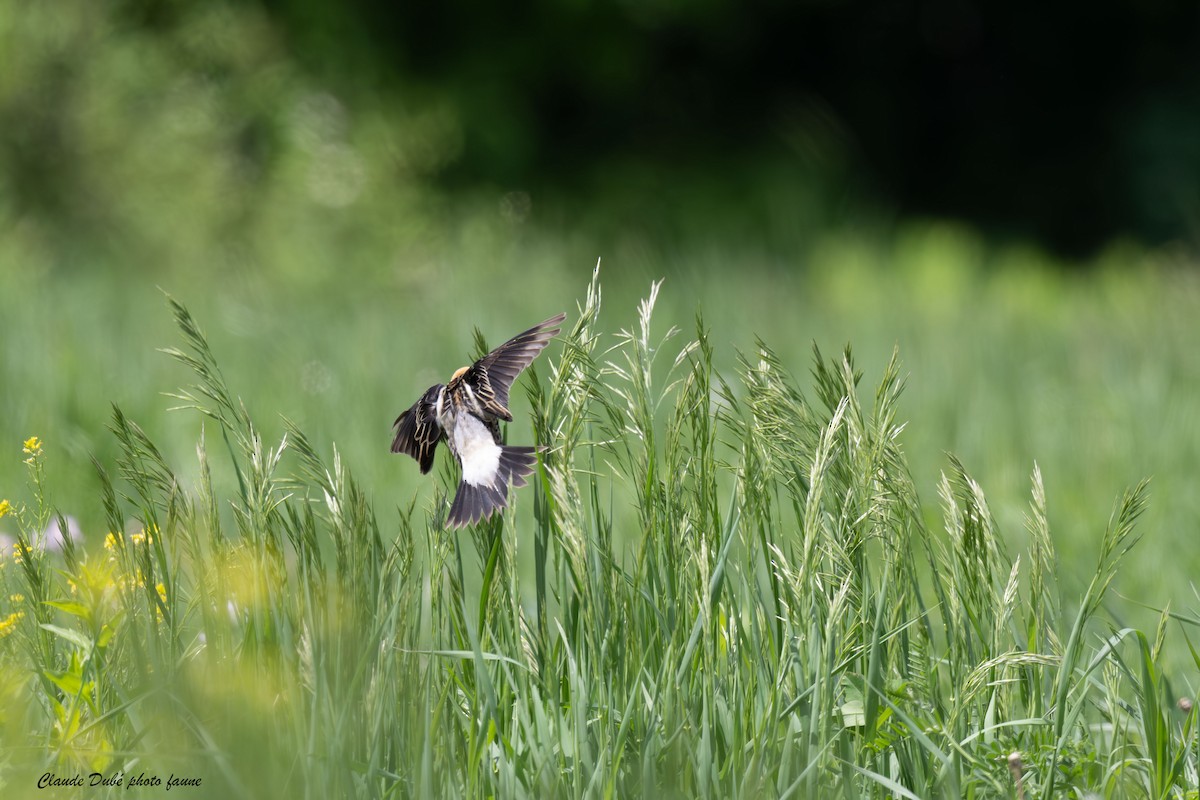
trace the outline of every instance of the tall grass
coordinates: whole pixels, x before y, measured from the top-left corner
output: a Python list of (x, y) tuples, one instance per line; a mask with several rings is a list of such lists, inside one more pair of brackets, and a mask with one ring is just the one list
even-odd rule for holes
[[(444, 458), (432, 501), (376, 512), (371, 496), (332, 444), (312, 441), (295, 423), (270, 443), (225, 379), (201, 329), (182, 304), (170, 303), (184, 341), (168, 352), (195, 375), (177, 397), (202, 416), (197, 485), (183, 485), (169, 458), (117, 407), (110, 423), (121, 453), (115, 464), (97, 464), (111, 534), (103, 547), (50, 549), (42, 534), (51, 518), (42, 466), (53, 446), (30, 448), (31, 498), (8, 506), (23, 533), (1, 570), (0, 792), (33, 797), (42, 775), (120, 778), (124, 786), (91, 788), (89, 797), (125, 792), (131, 778), (199, 778), (194, 796), (287, 797), (1104, 797), (1195, 798), (1200, 753), (1196, 713), (1156, 665), (1168, 618), (1152, 635), (1116, 626), (1105, 615), (1107, 588), (1130, 546), (1147, 493), (1143, 483), (1117, 501), (1107, 532), (1098, 532), (1095, 576), (1083, 598), (1061, 598), (1041, 474), (1032, 469), (1027, 553), (1010, 554), (981, 488), (953, 458), (939, 486), (942, 528), (930, 529), (902, 448), (900, 365), (894, 356), (868, 394), (850, 353), (814, 356), (812, 397), (764, 341), (742, 354), (736, 375), (713, 371), (711, 335), (699, 317), (691, 335), (663, 329), (654, 316), (658, 284), (616, 337), (601, 332), (601, 287), (595, 274), (571, 327), (525, 378), (535, 437), (546, 449), (537, 482), (515, 495), (515, 511), (457, 535), (443, 525), (454, 477)], [(214, 470), (233, 473), (237, 492), (221, 496)], [(617, 520), (636, 520), (635, 530), (613, 530)], [(615, 507), (632, 496), (635, 516)]]

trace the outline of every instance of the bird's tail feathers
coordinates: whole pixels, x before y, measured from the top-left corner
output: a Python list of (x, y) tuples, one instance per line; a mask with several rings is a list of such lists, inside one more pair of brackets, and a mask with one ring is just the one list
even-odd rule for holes
[(495, 483), (489, 484), (472, 484), (465, 481), (460, 482), (447, 519), (449, 527), (458, 528), (488, 519), (494, 512), (507, 506), (509, 485), (520, 487), (527, 485), (527, 478), (536, 468), (537, 454), (541, 448), (536, 447), (503, 445), (501, 449)]
[(538, 447), (502, 445), (499, 460), (499, 471), (497, 482), (499, 486), (511, 485), (518, 488), (527, 485), (527, 477), (536, 469)]
[(458, 487), (447, 521), (449, 527), (458, 528), (487, 519), (496, 509), (505, 507), (507, 503), (507, 493), (492, 485), (482, 484), (472, 484), (462, 481)]

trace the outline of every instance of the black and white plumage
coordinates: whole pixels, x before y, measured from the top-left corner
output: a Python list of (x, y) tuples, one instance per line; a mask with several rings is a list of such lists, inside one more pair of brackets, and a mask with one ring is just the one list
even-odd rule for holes
[(509, 392), (514, 381), (559, 331), (566, 314), (559, 314), (505, 342), (471, 365), (457, 370), (447, 384), (434, 385), (410, 408), (397, 418), (391, 452), (408, 454), (418, 461), (422, 474), (430, 472), (438, 442), (445, 441), (462, 469), (462, 477), (447, 520), (449, 526), (457, 528), (489, 518), (494, 512), (507, 506), (509, 485), (520, 488), (536, 467), (537, 447), (504, 445), (501, 441), (499, 420), (512, 421), (508, 408)]

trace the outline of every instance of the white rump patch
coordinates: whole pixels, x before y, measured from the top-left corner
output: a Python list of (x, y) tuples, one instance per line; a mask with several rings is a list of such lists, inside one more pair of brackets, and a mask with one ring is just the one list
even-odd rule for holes
[(462, 466), (462, 480), (473, 486), (485, 485), (490, 486), (495, 484), (498, 476), (501, 447), (494, 442), (492, 435), (481, 421), (469, 414), (465, 413), (459, 415), (453, 433), (454, 445)]

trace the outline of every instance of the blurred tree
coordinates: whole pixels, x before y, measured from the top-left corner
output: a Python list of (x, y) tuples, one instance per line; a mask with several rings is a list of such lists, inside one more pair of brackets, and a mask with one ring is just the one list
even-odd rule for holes
[(421, 84), (454, 96), (466, 132), (462, 155), (443, 176), (444, 181), (566, 185), (622, 156), (672, 162), (697, 170), (719, 170), (728, 153), (773, 155), (782, 136), (790, 144), (816, 136), (842, 154), (850, 153), (902, 213), (963, 217), (998, 233), (1035, 237), (1068, 254), (1085, 254), (1113, 236), (1131, 233), (1156, 242), (1186, 235), (1195, 226), (1200, 199), (1200, 10), (1191, 2), (1060, 4), (962, 2), (958, 0), (804, 0), (592, 2), (585, 0), (541, 0), (513, 5), (464, 0), (400, 5), (374, 0), (329, 4), (313, 0), (266, 0), (292, 32), (310, 64), (355, 82), (367, 60), (377, 80)]
[[(427, 200), (423, 178), (450, 159), (457, 142), (452, 115), (427, 102), (418, 113), (396, 104), (351, 113), (341, 99), (298, 67), (280, 27), (260, 6), (219, 3), (195, 4), (148, 0), (59, 0), (53, 4), (0, 4), (0, 203), (0, 228), (11, 248), (0, 253), (25, 268), (84, 269), (95, 265), (236, 271), (249, 262), (322, 279), (357, 258), (368, 269), (386, 269), (396, 251), (415, 239)], [(347, 252), (347, 238), (358, 245)]]
[[(336, 203), (388, 185), (492, 186), (620, 213), (637, 206), (642, 225), (707, 208), (711, 218), (769, 213), (798, 199), (766, 200), (782, 185), (800, 186), (811, 211), (877, 195), (901, 214), (961, 217), (1001, 236), (1035, 238), (1069, 255), (1085, 255), (1114, 236), (1131, 234), (1153, 243), (1195, 236), (1200, 206), (1200, 10), (1188, 2), (1062, 4), (957, 2), (953, 0), (726, 0), (611, 2), (544, 0), (502, 5), (472, 0), (403, 4), (371, 0), (261, 0), (261, 4), (194, 4), (173, 0), (63, 0), (53, 4), (8, 3), (0, 12), (0, 216), (126, 242), (149, 258), (181, 237), (238, 239), (264, 213), (287, 217), (296, 188)], [(364, 117), (380, 124), (367, 155), (358, 141)], [(309, 110), (329, 107), (323, 119), (313, 143)]]

